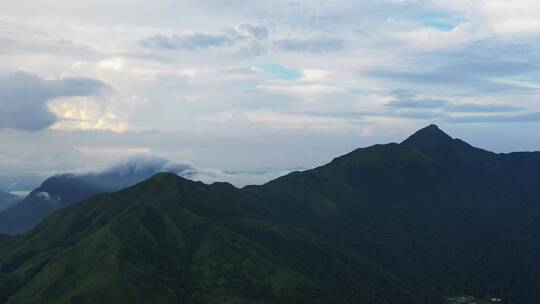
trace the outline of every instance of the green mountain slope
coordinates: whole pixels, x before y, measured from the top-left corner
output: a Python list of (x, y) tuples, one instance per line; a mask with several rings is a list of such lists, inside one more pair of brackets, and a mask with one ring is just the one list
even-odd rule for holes
[(56, 212), (31, 231), (16, 237), (0, 237), (0, 299), (7, 303), (398, 303), (444, 303), (448, 297), (461, 304), (459, 296), (473, 296), (469, 302), (483, 303), (481, 299), (503, 298), (503, 303), (534, 304), (540, 295), (540, 153), (497, 154), (475, 148), (460, 140), (452, 138), (434, 126), (428, 126), (400, 144), (379, 145), (356, 150), (316, 169), (292, 173), (262, 186), (250, 186), (239, 190), (226, 183), (206, 185), (168, 174), (160, 174), (140, 184), (116, 193), (100, 195)]
[(360, 252), (397, 276), (417, 286), (430, 286), (447, 295), (464, 293), (479, 296), (494, 296), (512, 300), (516, 303), (535, 303), (540, 296), (540, 184), (540, 153), (524, 153), (496, 154), (472, 147), (464, 142), (450, 137), (433, 125), (420, 131), (401, 144), (379, 145), (354, 151), (314, 170), (289, 175), (269, 183), (260, 189), (255, 187), (249, 190), (256, 192), (265, 203), (292, 221), (351, 249)]
[(250, 196), (227, 184), (206, 185), (188, 181), (170, 174), (161, 174), (141, 184), (114, 194), (104, 194), (67, 208), (53, 215), (29, 233), (5, 240), (1, 252), (2, 294), (7, 303), (245, 303), (389, 303), (397, 299), (405, 303), (429, 303), (429, 294), (405, 284), (357, 254), (306, 231), (283, 222)]

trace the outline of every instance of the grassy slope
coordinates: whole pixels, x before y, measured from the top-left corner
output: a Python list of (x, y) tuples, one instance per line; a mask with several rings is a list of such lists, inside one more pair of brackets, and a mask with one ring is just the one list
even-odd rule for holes
[(439, 296), (472, 295), (478, 298), (502, 297), (517, 303), (535, 303), (540, 296), (540, 201), (540, 157), (539, 153), (495, 154), (477, 149), (428, 127), (422, 136), (414, 136), (402, 144), (379, 145), (355, 151), (317, 169), (291, 174), (264, 185), (239, 190), (227, 184), (219, 183), (208, 186), (165, 174), (159, 175), (145, 182), (114, 194), (98, 196), (55, 213), (32, 231), (20, 237), (0, 239), (0, 295), (10, 303), (97, 303), (112, 299), (119, 303), (254, 303), (439, 303)]
[(7, 303), (134, 303), (360, 303), (389, 303), (398, 298), (403, 303), (427, 303), (428, 296), (396, 279), (357, 254), (321, 238), (307, 231), (284, 223), (251, 197), (227, 184), (205, 185), (188, 181), (175, 176), (161, 174), (144, 183), (111, 195), (105, 194), (67, 208), (54, 214), (28, 234), (7, 240), (1, 251), (2, 295), (10, 297)]
[(248, 190), (259, 193), (260, 199), (291, 221), (318, 233), (364, 255), (413, 285), (434, 288), (442, 294), (471, 294), (478, 297), (493, 296), (513, 299), (515, 303), (534, 303), (540, 296), (540, 281), (537, 277), (540, 266), (540, 153), (495, 154), (472, 147), (461, 141), (443, 138), (440, 142), (423, 144), (422, 142), (382, 145), (357, 150), (317, 169), (289, 175), (272, 182), (261, 189), (254, 187)]

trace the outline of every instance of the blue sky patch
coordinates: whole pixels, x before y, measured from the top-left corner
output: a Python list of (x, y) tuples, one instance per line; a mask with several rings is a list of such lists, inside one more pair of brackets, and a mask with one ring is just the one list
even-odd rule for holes
[(276, 64), (266, 64), (261, 66), (261, 69), (266, 73), (276, 78), (283, 79), (292, 80), (300, 78), (302, 75), (300, 72), (294, 69), (287, 68), (283, 66)]
[(461, 21), (461, 19), (449, 13), (440, 11), (429, 11), (418, 15), (415, 18), (416, 22), (420, 23), (421, 25), (438, 29), (444, 31), (450, 31), (456, 27)]

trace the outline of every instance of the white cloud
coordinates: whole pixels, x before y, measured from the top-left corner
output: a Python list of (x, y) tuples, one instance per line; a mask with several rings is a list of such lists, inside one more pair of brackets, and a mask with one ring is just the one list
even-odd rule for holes
[(47, 192), (39, 192), (35, 193), (35, 195), (36, 197), (45, 201), (51, 201), (52, 199), (51, 195)]
[(97, 65), (97, 69), (100, 70), (110, 70), (118, 72), (124, 68), (124, 63), (123, 59), (118, 57), (113, 57), (115, 58), (111, 58), (99, 61)]
[(67, 130), (74, 129), (87, 130), (91, 129), (104, 130), (111, 130), (117, 132), (125, 132), (132, 128), (130, 128), (125, 116), (126, 113), (121, 113), (114, 109), (114, 103), (118, 103), (113, 96), (108, 99), (101, 99), (89, 98), (73, 97), (71, 98), (61, 98), (53, 101), (49, 104), (49, 108), (59, 119), (50, 128), (57, 130)]
[(108, 174), (129, 175), (145, 174), (150, 176), (157, 173), (162, 172), (173, 173), (185, 178), (210, 184), (216, 182), (228, 182), (238, 187), (255, 184), (262, 184), (290, 172), (286, 170), (278, 171), (241, 172), (225, 172), (219, 169), (205, 168), (198, 168), (189, 162), (175, 161), (151, 154), (133, 154), (122, 158), (117, 159), (108, 164), (104, 169), (92, 172), (96, 174)]
[(347, 89), (342, 87), (329, 85), (319, 84), (295, 84), (291, 85), (285, 84), (272, 84), (268, 85), (262, 85), (258, 87), (260, 90), (267, 91), (273, 93), (288, 95), (293, 96), (297, 98), (303, 102), (317, 102), (321, 100), (330, 96), (336, 97), (347, 92)]
[(329, 79), (330, 73), (330, 72), (324, 70), (316, 69), (303, 69), (302, 72), (301, 70), (302, 74), (301, 80), (310, 82), (313, 81), (324, 81)]
[(467, 18), (477, 26), (496, 35), (529, 34), (536, 34), (540, 33), (540, 25), (538, 17), (540, 14), (540, 2), (532, 0), (515, 0), (511, 1), (499, 0), (469, 1), (463, 0), (451, 1), (435, 0), (434, 2), (441, 7), (453, 10), (461, 13), (467, 16)]
[(317, 53), (323, 53), (342, 50), (344, 47), (344, 43), (343, 39), (334, 37), (314, 37), (310, 38), (288, 38), (274, 41), (275, 45), (285, 50), (290, 51), (310, 52)]
[(326, 116), (322, 113), (318, 115), (316, 114), (288, 113), (283, 113), (265, 110), (258, 110), (260, 111), (246, 112), (245, 115), (252, 121), (258, 123), (264, 124), (276, 129), (285, 129), (283, 130), (298, 129), (302, 130), (309, 129), (316, 131), (340, 131), (347, 130), (347, 128), (351, 126), (349, 121), (336, 117), (330, 117)]
[(452, 47), (461, 46), (465, 44), (479, 40), (485, 37), (485, 35), (477, 29), (475, 24), (466, 22), (460, 24), (451, 30), (449, 31), (440, 30), (435, 28), (420, 28), (402, 32), (396, 32), (388, 35), (394, 37), (422, 51), (431, 51), (441, 49), (446, 49)]

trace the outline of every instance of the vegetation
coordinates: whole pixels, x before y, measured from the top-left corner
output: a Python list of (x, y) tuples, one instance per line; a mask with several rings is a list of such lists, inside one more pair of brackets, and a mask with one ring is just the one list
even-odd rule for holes
[(0, 302), (13, 303), (395, 303), (459, 303), (461, 294), (489, 303), (493, 299), (504, 299), (505, 303), (536, 303), (540, 295), (540, 170), (540, 153), (496, 154), (481, 150), (448, 136), (433, 125), (420, 131), (401, 144), (379, 145), (354, 151), (314, 170), (293, 173), (264, 185), (238, 189), (226, 183), (205, 184), (189, 181), (171, 174), (159, 174), (144, 182), (116, 193), (99, 195), (56, 212), (31, 231), (21, 236), (0, 238)]

